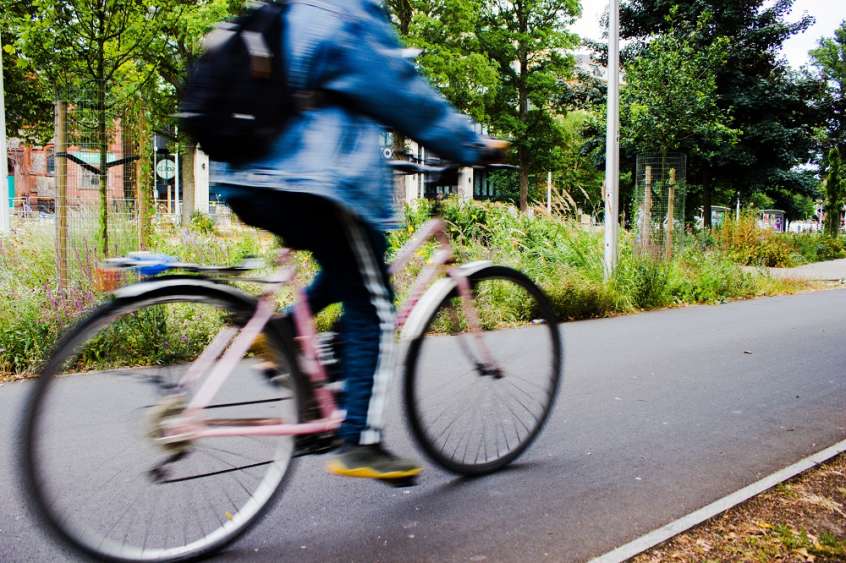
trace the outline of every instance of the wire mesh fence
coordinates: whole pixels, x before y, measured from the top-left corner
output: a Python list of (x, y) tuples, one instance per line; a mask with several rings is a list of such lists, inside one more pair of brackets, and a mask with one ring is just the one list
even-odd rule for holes
[(682, 154), (637, 156), (636, 183), (633, 205), (633, 213), (635, 217), (635, 248), (638, 253), (655, 257), (671, 257), (675, 244), (681, 240), (684, 229), (686, 183), (686, 156)]

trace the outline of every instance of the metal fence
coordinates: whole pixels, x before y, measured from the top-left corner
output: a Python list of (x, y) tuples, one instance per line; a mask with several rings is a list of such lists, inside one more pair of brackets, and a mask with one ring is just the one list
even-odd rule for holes
[(639, 156), (637, 159), (635, 196), (633, 202), (633, 213), (635, 220), (636, 250), (642, 255), (671, 257), (675, 243), (679, 241), (684, 230), (686, 183), (686, 156), (681, 154), (669, 154), (654, 156)]

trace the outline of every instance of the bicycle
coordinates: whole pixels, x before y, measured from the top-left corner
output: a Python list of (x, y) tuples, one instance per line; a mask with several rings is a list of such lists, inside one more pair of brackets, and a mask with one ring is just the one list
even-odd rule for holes
[[(258, 264), (248, 261), (236, 267), (209, 267), (143, 254), (107, 261), (110, 272), (137, 272), (145, 279), (118, 289), (62, 338), (29, 395), (22, 427), (21, 476), (34, 514), (57, 539), (83, 556), (120, 561), (171, 561), (202, 557), (224, 548), (256, 524), (287, 484), (297, 457), (330, 451), (336, 444), (334, 433), (344, 418), (336, 400), (343, 387), (328, 374), (331, 360), (300, 288), (289, 317), (278, 313), (276, 296), (291, 287), (297, 269), (289, 251), (281, 250), (273, 273), (265, 277), (251, 277)], [(429, 240), (436, 245), (398, 311), (397, 324), (405, 350), (402, 401), (414, 441), (430, 461), (457, 475), (483, 475), (500, 469), (517, 459), (533, 442), (549, 417), (561, 380), (563, 345), (548, 297), (527, 276), (513, 269), (483, 261), (457, 266), (444, 221), (433, 218), (400, 250), (391, 266), (392, 275), (405, 268)], [(158, 332), (159, 365), (148, 366), (131, 339), (149, 325)], [(270, 374), (247, 354), (260, 333), (271, 346), (275, 368)], [(199, 336), (173, 335), (167, 325), (199, 331), (220, 327), (202, 348), (192, 344)], [(394, 167), (404, 173), (440, 173), (448, 169), (402, 162)], [(108, 370), (77, 376), (64, 375), (93, 358)], [(260, 284), (265, 288), (257, 298), (233, 286), (236, 281)]]

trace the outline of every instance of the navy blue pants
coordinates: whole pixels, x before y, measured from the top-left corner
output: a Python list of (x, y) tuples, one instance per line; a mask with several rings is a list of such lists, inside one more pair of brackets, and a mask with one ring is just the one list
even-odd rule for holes
[(378, 443), (382, 437), (384, 407), (389, 382), (393, 372), (394, 322), (393, 293), (385, 261), (386, 243), (385, 234), (371, 227), (326, 199), (314, 195), (238, 186), (226, 188), (224, 192), (228, 204), (243, 222), (279, 235), (287, 247), (311, 252), (321, 269), (307, 289), (309, 305), (315, 315), (330, 304), (341, 302), (343, 307), (339, 333), (343, 343), (341, 357), (345, 388), (345, 402), (346, 418), (339, 432), (347, 443), (366, 444)]

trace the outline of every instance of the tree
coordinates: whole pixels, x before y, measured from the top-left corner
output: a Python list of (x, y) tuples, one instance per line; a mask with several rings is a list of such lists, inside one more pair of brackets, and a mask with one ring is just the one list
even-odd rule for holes
[[(156, 69), (159, 80), (157, 87), (156, 106), (152, 108), (156, 119), (156, 125), (163, 129), (175, 125), (171, 116), (178, 102), (188, 69), (202, 52), (202, 38), (217, 23), (236, 13), (244, 3), (243, 0), (207, 0), (188, 3), (184, 5), (178, 17), (170, 19), (150, 47), (140, 55), (148, 68)], [(178, 140), (185, 149), (180, 162), (183, 195), (182, 218), (183, 225), (188, 223), (194, 210), (194, 192), (196, 187), (194, 182), (195, 148), (191, 139), (181, 136)]]
[(706, 225), (710, 226), (711, 199), (716, 189), (746, 197), (758, 191), (779, 197), (783, 194), (814, 194), (815, 186), (809, 175), (796, 167), (815, 158), (815, 130), (821, 118), (812, 101), (817, 98), (819, 82), (789, 70), (779, 51), (785, 40), (808, 28), (813, 18), (805, 17), (793, 24), (786, 21), (794, 0), (699, 0), (692, 2), (665, 0), (630, 0), (621, 6), (622, 32), (625, 37), (643, 41), (656, 36), (676, 33), (680, 29), (689, 29), (706, 16), (709, 24), (699, 29), (692, 39), (696, 49), (707, 49), (719, 36), (728, 38), (728, 57), (717, 69), (715, 78), (717, 106), (734, 116), (733, 126), (741, 132), (737, 143), (718, 146), (711, 153), (688, 159), (688, 183), (704, 185), (703, 191), (688, 198), (692, 205), (703, 204)]
[(409, 45), (423, 50), (417, 61), (422, 71), (436, 88), (456, 107), (481, 123), (487, 120), (487, 109), (499, 85), (499, 68), (483, 51), (476, 32), (484, 3), (480, 0), (437, 0), (433, 2), (418, 2), (405, 38)]
[(664, 155), (671, 151), (685, 152), (689, 157), (701, 156), (708, 158), (722, 146), (733, 145), (739, 132), (731, 127), (732, 119), (728, 111), (719, 107), (717, 100), (716, 71), (727, 59), (728, 39), (719, 36), (706, 48), (699, 48), (694, 41), (695, 36), (708, 22), (703, 19), (694, 30), (686, 32), (672, 29), (644, 45), (637, 56), (625, 66), (626, 81), (621, 98), (622, 143), (640, 154), (654, 152)]
[(108, 112), (116, 103), (116, 94), (132, 95), (133, 87), (145, 82), (152, 73), (138, 79), (136, 84), (126, 84), (127, 72), (131, 75), (138, 57), (160, 34), (173, 18), (178, 18), (181, 11), (179, 0), (79, 0), (72, 2), (53, 0), (35, 0), (29, 4), (29, 10), (17, 19), (20, 31), (18, 47), (39, 75), (60, 87), (87, 85), (94, 91), (96, 119), (96, 142), (99, 150), (100, 202), (98, 237), (100, 253), (107, 254), (109, 245), (108, 225), (107, 182)]
[(0, 27), (2, 27), (3, 70), (6, 110), (6, 132), (8, 136), (21, 138), (31, 143), (44, 144), (53, 136), (53, 95), (49, 82), (35, 72), (25, 57), (21, 57), (19, 52), (15, 46), (20, 34), (18, 23), (23, 15), (29, 12), (29, 3), (2, 1), (0, 5)]
[(498, 133), (507, 135), (512, 139), (520, 168), (519, 179), (519, 203), (521, 211), (528, 208), (529, 173), (542, 171), (550, 163), (554, 147), (561, 141), (562, 133), (556, 122), (556, 116), (565, 112), (560, 92), (567, 87), (566, 81), (572, 74), (573, 61), (565, 52), (576, 45), (577, 38), (565, 30), (579, 12), (579, 0), (496, 0), (483, 4), (478, 34), (482, 47), (499, 68), (500, 86), (488, 113), (493, 129)]
[(840, 217), (843, 206), (844, 178), (841, 175), (841, 156), (838, 149), (835, 147), (830, 150), (828, 157), (828, 174), (824, 184), (825, 190), (825, 218), (824, 231), (826, 235), (833, 237), (837, 237), (840, 229)]
[(820, 78), (825, 84), (825, 90), (821, 106), (825, 121), (827, 135), (826, 144), (838, 147), (840, 155), (846, 154), (846, 21), (836, 30), (833, 38), (825, 38), (820, 41), (819, 47), (811, 52), (813, 64), (818, 69)]
[[(440, 92), (454, 105), (480, 122), (486, 122), (486, 109), (489, 99), (498, 86), (498, 69), (482, 50), (476, 34), (483, 0), (386, 0), (386, 6), (401, 38), (408, 46), (422, 50), (416, 61), (421, 71)], [(406, 148), (406, 138), (394, 131), (393, 144), (395, 158), (402, 158)]]
[(587, 111), (577, 109), (558, 119), (563, 135), (563, 142), (555, 148), (555, 159), (550, 171), (553, 173), (554, 186), (562, 193), (566, 192), (577, 207), (593, 215), (598, 211), (602, 203), (601, 189), (604, 173), (596, 168), (590, 156), (582, 151), (584, 126), (592, 115)]

